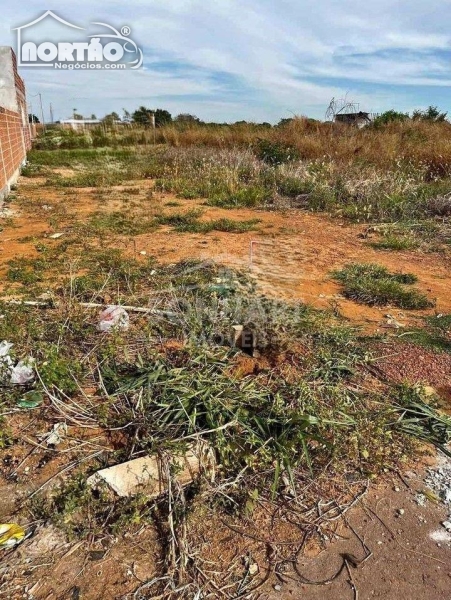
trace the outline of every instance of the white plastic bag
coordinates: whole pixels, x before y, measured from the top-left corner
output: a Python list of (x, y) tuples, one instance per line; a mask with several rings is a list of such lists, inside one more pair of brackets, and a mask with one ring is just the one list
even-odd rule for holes
[(9, 353), (10, 349), (12, 348), (13, 344), (3, 340), (0, 344), (0, 378), (5, 379), (9, 379), (9, 383), (13, 385), (24, 385), (33, 382), (35, 378), (34, 365), (34, 359), (30, 357), (24, 360), (20, 360), (14, 368), (13, 362)]
[(15, 367), (11, 368), (10, 384), (14, 385), (24, 385), (33, 382), (35, 378), (34, 365), (34, 360), (30, 358), (19, 361)]
[(97, 329), (102, 332), (108, 332), (114, 329), (120, 329), (127, 330), (129, 326), (129, 316), (127, 312), (121, 306), (108, 306), (99, 316), (99, 321)]
[(9, 366), (13, 363), (12, 362), (9, 352), (13, 345), (13, 344), (8, 342), (4, 340), (0, 344), (0, 364), (3, 364)]
[(13, 362), (9, 354), (9, 352), (13, 344), (3, 340), (0, 344), (0, 380), (4, 380), (8, 378), (10, 374)]

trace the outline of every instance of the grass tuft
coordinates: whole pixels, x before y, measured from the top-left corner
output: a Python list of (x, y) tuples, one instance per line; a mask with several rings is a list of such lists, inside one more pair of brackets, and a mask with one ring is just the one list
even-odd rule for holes
[(405, 309), (425, 309), (433, 306), (426, 296), (413, 289), (408, 289), (404, 286), (415, 284), (418, 278), (413, 274), (391, 273), (384, 267), (376, 264), (362, 264), (355, 263), (345, 266), (342, 270), (333, 272), (333, 278), (343, 284), (343, 292), (346, 297), (355, 301), (373, 306), (393, 305)]

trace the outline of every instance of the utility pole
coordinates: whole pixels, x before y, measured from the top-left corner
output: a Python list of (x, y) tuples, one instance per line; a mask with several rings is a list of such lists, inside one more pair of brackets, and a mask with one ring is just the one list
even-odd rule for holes
[(55, 123), (54, 122), (54, 118), (53, 109), (52, 103), (50, 103), (50, 116), (51, 124)]
[(41, 93), (38, 94), (40, 102), (40, 106), (42, 122), (43, 129), (44, 133), (46, 131), (44, 113), (43, 109), (42, 98)]

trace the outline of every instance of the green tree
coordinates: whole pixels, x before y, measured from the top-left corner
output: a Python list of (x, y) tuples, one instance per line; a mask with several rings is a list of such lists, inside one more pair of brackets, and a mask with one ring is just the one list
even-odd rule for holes
[(184, 113), (177, 115), (174, 120), (174, 122), (184, 124), (198, 124), (202, 123), (200, 119), (196, 116), (188, 113)]
[(151, 120), (150, 116), (153, 114), (155, 115), (155, 123), (158, 128), (169, 123), (172, 121), (172, 116), (167, 110), (161, 109), (152, 110), (145, 107), (146, 106), (142, 106), (135, 110), (132, 115), (133, 122), (146, 126), (150, 126)]
[(292, 122), (293, 122), (294, 119), (292, 118), (283, 118), (278, 122), (277, 127), (282, 127), (286, 126)]
[(447, 112), (441, 113), (437, 107), (433, 106), (429, 106), (427, 110), (415, 110), (412, 114), (412, 119), (418, 121), (440, 122), (444, 122), (447, 116)]
[(34, 114), (31, 114), (31, 112), (28, 116), (29, 123), (40, 123), (40, 119)]
[(106, 125), (111, 125), (115, 123), (116, 121), (120, 121), (120, 117), (117, 112), (113, 112), (111, 113), (106, 115), (102, 120)]
[(386, 111), (378, 116), (373, 120), (373, 126), (377, 127), (382, 126), (389, 123), (396, 122), (403, 122), (409, 119), (409, 114), (396, 111), (392, 109), (387, 111)]

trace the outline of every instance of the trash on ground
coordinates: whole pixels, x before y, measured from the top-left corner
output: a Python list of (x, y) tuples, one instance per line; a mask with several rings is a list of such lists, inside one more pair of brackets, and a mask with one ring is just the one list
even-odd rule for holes
[(60, 233), (55, 233), (49, 236), (49, 239), (58, 239), (64, 235), (64, 233), (62, 232)]
[(0, 344), (0, 375), (3, 375), (2, 371), (8, 369), (12, 366), (13, 362), (9, 354), (10, 349), (12, 348), (13, 344), (8, 342), (4, 340)]
[(116, 306), (112, 305), (107, 307), (99, 316), (99, 321), (97, 329), (102, 332), (108, 332), (114, 329), (121, 329), (126, 330), (129, 326), (129, 316), (125, 309), (120, 306)]
[(25, 393), (22, 397), (17, 404), (19, 408), (30, 409), (35, 408), (39, 406), (43, 403), (44, 399), (42, 392), (37, 391), (33, 389), (32, 391)]
[(9, 352), (13, 346), (13, 344), (5, 340), (0, 343), (0, 379), (6, 380), (13, 385), (24, 385), (33, 382), (35, 378), (34, 365), (34, 359), (30, 357), (24, 360), (20, 360), (15, 367)]
[(405, 325), (396, 320), (392, 315), (388, 314), (384, 316), (387, 318), (385, 319), (387, 319), (385, 323), (381, 325), (384, 328), (391, 328), (396, 329), (405, 328)]
[[(88, 478), (87, 483), (90, 487), (97, 488), (106, 485), (120, 497), (129, 497), (143, 491), (151, 498), (159, 496), (168, 489), (168, 483), (161, 457), (153, 455), (140, 458), (100, 470)], [(169, 461), (172, 466), (177, 465), (176, 478), (179, 484), (184, 485), (191, 483), (195, 477), (203, 470), (212, 471), (214, 467), (214, 457), (211, 448), (204, 444), (199, 444), (197, 448), (187, 451), (184, 455), (172, 456)]]
[(0, 549), (9, 549), (23, 542), (26, 537), (26, 530), (19, 525), (12, 523), (6, 523), (4, 524), (0, 524)]
[(63, 441), (67, 434), (67, 426), (65, 422), (61, 422), (54, 425), (52, 430), (48, 433), (40, 436), (50, 448), (59, 445)]
[(20, 360), (16, 366), (11, 369), (11, 373), (10, 382), (13, 385), (25, 385), (33, 382), (35, 378), (34, 363), (34, 359), (29, 357), (25, 360)]

